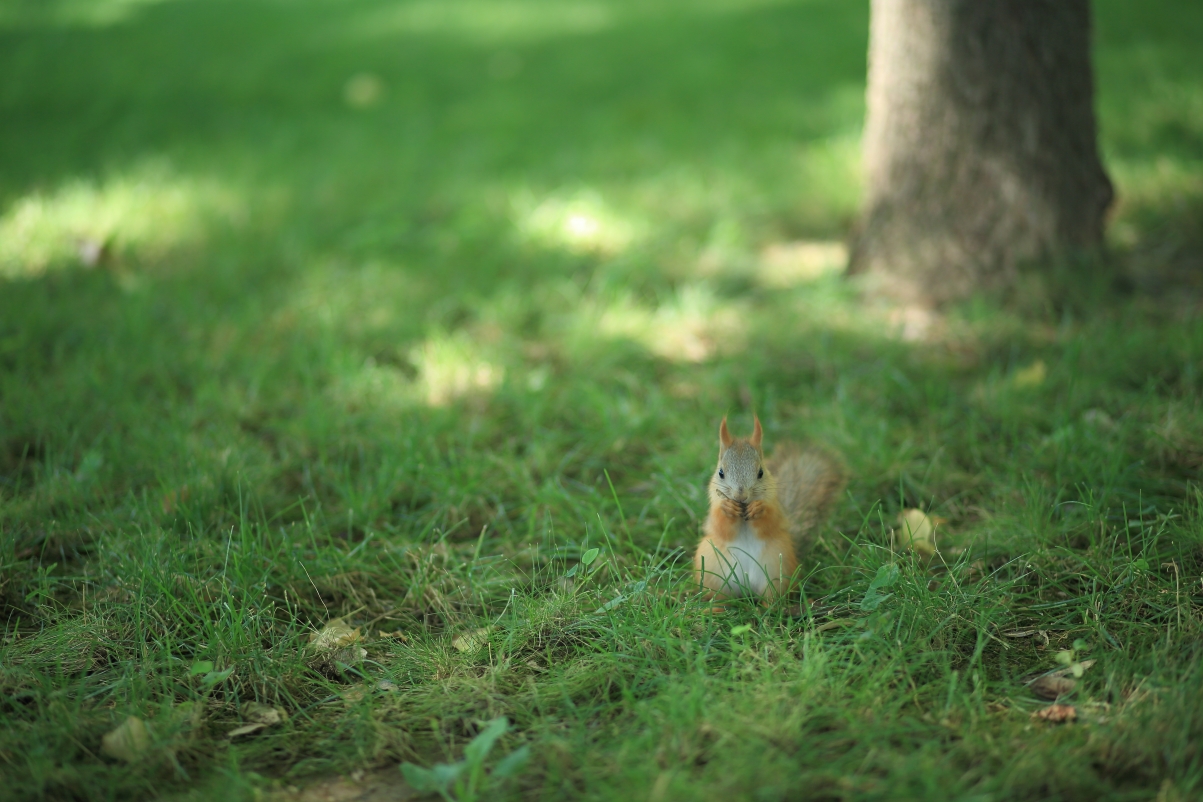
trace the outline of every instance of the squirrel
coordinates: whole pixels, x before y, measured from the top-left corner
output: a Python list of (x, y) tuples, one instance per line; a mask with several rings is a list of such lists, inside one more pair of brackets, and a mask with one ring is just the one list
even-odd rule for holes
[(847, 482), (844, 468), (837, 460), (822, 450), (783, 443), (767, 461), (761, 447), (763, 434), (759, 418), (754, 416), (754, 430), (750, 438), (732, 438), (724, 416), (719, 429), (720, 448), (717, 467), (709, 485), (710, 508), (694, 559), (697, 580), (713, 600), (754, 594), (766, 604), (790, 591), (798, 561), (809, 550), (816, 530)]

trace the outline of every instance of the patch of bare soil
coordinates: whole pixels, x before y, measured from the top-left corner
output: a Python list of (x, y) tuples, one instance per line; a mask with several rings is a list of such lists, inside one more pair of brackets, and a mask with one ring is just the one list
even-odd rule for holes
[(271, 792), (265, 796), (266, 802), (392, 802), (415, 799), (419, 795), (406, 784), (399, 770), (394, 768), (368, 772), (355, 772), (350, 775), (324, 779)]

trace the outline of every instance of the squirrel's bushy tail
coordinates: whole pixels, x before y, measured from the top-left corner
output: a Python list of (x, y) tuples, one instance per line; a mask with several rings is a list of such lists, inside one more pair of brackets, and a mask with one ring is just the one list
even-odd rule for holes
[(777, 484), (777, 498), (788, 518), (796, 552), (800, 558), (813, 544), (816, 530), (826, 517), (846, 484), (846, 469), (840, 461), (828, 452), (816, 447), (803, 448), (793, 444), (781, 444), (766, 463)]

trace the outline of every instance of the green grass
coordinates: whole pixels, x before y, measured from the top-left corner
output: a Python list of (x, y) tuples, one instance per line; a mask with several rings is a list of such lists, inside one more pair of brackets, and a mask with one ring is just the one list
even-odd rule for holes
[[(175, 794), (234, 799), (331, 773), (455, 761), (485, 722), (504, 714), (514, 725), (494, 754), (530, 745), (530, 761), (485, 797), (627, 799), (1192, 799), (1203, 795), (1203, 495), (1203, 332), (1197, 294), (1203, 198), (1203, 6), (1096, 2), (1099, 105), (1103, 150), (1121, 196), (1111, 228), (1115, 257), (1142, 291), (1131, 298), (1080, 285), (1061, 301), (1019, 314), (972, 303), (906, 333), (896, 310), (865, 306), (827, 265), (855, 212), (868, 8), (842, 0), (382, 2), (169, 0), (3, 1), (0, 8), (0, 490), (0, 780), (15, 799), (123, 799)], [(806, 613), (741, 606), (714, 616), (696, 599), (686, 570), (724, 412), (745, 430), (756, 410), (771, 440), (815, 439), (843, 453), (854, 477), (806, 568)], [(1079, 639), (1093, 664), (1074, 695), (1080, 721), (1059, 727), (1031, 719), (1041, 703), (1023, 683)], [(887, 546), (899, 509), (916, 505), (948, 518), (944, 565), (927, 566)], [(309, 636), (336, 615), (363, 629), (366, 661), (340, 666), (310, 648)], [(129, 766), (100, 755), (101, 737), (133, 714), (154, 728), (147, 757)], [(287, 721), (231, 741), (255, 701), (282, 709)], [(901, 575), (875, 612), (860, 608), (872, 577), (893, 561)], [(562, 576), (595, 546), (600, 568), (584, 582)], [(107, 243), (100, 267), (80, 265), (79, 240)], [(783, 260), (781, 244), (799, 241), (819, 255)], [(479, 649), (458, 650), (452, 640), (486, 627)]]

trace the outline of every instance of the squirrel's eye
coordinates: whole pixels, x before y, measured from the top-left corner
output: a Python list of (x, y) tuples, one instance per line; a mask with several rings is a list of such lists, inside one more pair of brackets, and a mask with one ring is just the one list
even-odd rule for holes
[(720, 468), (718, 472), (718, 477), (721, 479), (725, 478), (724, 471)]
[(758, 473), (758, 478), (763, 478), (764, 473), (763, 469), (760, 469)]

